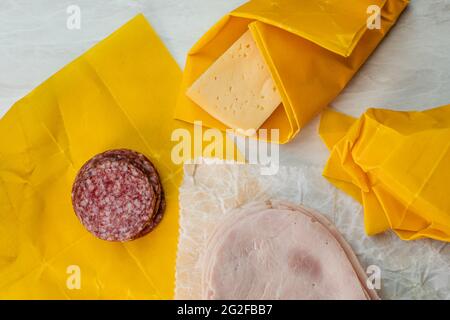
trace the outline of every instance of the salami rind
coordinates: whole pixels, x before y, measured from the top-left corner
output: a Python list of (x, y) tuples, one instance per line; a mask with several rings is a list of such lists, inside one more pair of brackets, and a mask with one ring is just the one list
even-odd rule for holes
[(164, 193), (162, 190), (161, 198), (159, 206), (159, 208), (150, 221), (150, 222), (140, 233), (136, 238), (142, 237), (143, 236), (151, 232), (160, 222), (162, 220), (166, 205)]
[(157, 170), (145, 156), (132, 150), (120, 149), (105, 152), (94, 157), (81, 168), (75, 180), (72, 191), (72, 203), (77, 216), (86, 229), (100, 239), (111, 241), (127, 241), (136, 239), (143, 236), (153, 230), (162, 219), (165, 206), (164, 194)]

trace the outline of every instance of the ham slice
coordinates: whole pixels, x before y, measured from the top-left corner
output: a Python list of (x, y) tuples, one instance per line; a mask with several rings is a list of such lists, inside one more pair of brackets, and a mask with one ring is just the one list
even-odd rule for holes
[(350, 247), (334, 226), (323, 216), (306, 208), (282, 202), (271, 201), (264, 203), (253, 203), (229, 213), (210, 238), (203, 259), (202, 284), (203, 298), (208, 299), (379, 299), (375, 291), (366, 287), (366, 275)]

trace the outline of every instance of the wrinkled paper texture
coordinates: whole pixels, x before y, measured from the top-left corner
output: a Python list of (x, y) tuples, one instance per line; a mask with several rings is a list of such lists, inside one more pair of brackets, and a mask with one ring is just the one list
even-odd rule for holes
[[(173, 162), (171, 136), (175, 130), (182, 130), (190, 136), (195, 131), (192, 126), (173, 119), (173, 110), (182, 72), (142, 14), (138, 15), (114, 33), (58, 72), (14, 105), (0, 122), (0, 299), (166, 299), (173, 298), (178, 225), (178, 188), (182, 179), (182, 164)], [(99, 152), (119, 148), (133, 149), (147, 155), (159, 172), (166, 198), (164, 218), (154, 231), (142, 238), (124, 243), (103, 241), (94, 237), (78, 221), (71, 204), (71, 188), (77, 172), (84, 163)], [(184, 158), (191, 159), (190, 149), (183, 153)], [(202, 148), (193, 146), (201, 154)], [(227, 143), (225, 147), (235, 145)]]
[(450, 246), (442, 242), (430, 240), (402, 241), (391, 231), (372, 237), (365, 236), (363, 221), (363, 213), (361, 205), (331, 185), (321, 176), (322, 168), (310, 166), (280, 167), (278, 174), (271, 176), (260, 175), (260, 168), (255, 165), (203, 165), (185, 165), (183, 182), (180, 191), (180, 232), (177, 257), (176, 286), (175, 299), (201, 299), (201, 257), (204, 252), (208, 238), (224, 215), (232, 209), (251, 201), (276, 199), (304, 205), (320, 212), (333, 222), (352, 247), (364, 269), (374, 264), (381, 269), (381, 288), (378, 292), (382, 299), (450, 299)]
[[(360, 68), (393, 26), (402, 12), (408, 4), (409, 0), (361, 0), (356, 2), (349, 0), (326, 0), (307, 1), (285, 0), (252, 0), (226, 15), (207, 31), (189, 51), (175, 114), (176, 118), (192, 123), (201, 119), (206, 127), (217, 128), (224, 131), (228, 127), (209, 114), (185, 95), (186, 91), (244, 32), (250, 29), (255, 42), (267, 65), (282, 99), (282, 103), (263, 124), (260, 129), (268, 129), (268, 135), (258, 135), (259, 139), (283, 144), (292, 140), (320, 111), (331, 103)], [(368, 8), (372, 5), (377, 5), (380, 10), (381, 28), (367, 30)], [(279, 129), (278, 135), (271, 137), (271, 129)]]

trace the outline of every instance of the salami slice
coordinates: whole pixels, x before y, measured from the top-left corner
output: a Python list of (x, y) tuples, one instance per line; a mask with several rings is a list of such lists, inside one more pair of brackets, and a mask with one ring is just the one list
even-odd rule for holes
[(157, 170), (145, 156), (132, 150), (121, 149), (108, 151), (98, 155), (87, 162), (80, 170), (75, 180), (72, 191), (72, 203), (77, 216), (86, 229), (100, 239), (111, 241), (129, 241), (140, 237), (152, 231), (162, 218), (165, 207), (164, 193)]
[(144, 155), (134, 151), (125, 149), (118, 149), (105, 152), (101, 157), (109, 157), (114, 159), (125, 160), (131, 161), (135, 167), (137, 167), (145, 173), (149, 179), (152, 186), (154, 190), (157, 195), (156, 208), (155, 212), (151, 220), (148, 224), (140, 234), (136, 236), (136, 238), (141, 237), (150, 232), (157, 226), (162, 219), (165, 208), (165, 200), (164, 193), (158, 172), (154, 166)]

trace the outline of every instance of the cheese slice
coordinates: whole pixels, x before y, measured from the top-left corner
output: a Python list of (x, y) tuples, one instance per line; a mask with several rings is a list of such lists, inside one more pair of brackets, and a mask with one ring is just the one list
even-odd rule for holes
[(245, 135), (253, 135), (258, 128), (264, 123), (281, 103), (281, 98), (275, 85), (268, 68), (252, 37), (251, 32), (248, 30), (192, 84), (186, 93), (189, 98), (211, 115), (227, 126)]

